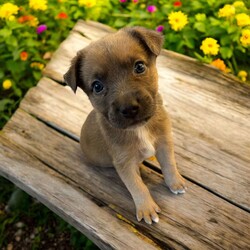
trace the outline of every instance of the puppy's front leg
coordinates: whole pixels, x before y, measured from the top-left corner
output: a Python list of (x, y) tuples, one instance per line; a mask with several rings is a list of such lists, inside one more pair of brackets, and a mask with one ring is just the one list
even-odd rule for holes
[(184, 178), (180, 175), (176, 166), (173, 149), (169, 146), (167, 142), (165, 142), (157, 149), (156, 153), (156, 157), (161, 166), (165, 181), (167, 185), (172, 192), (176, 194), (181, 193), (185, 193), (185, 188), (186, 190)]
[(160, 209), (151, 196), (149, 191), (145, 184), (144, 184), (140, 175), (139, 166), (132, 160), (125, 163), (118, 162), (114, 162), (115, 167), (120, 177), (129, 191), (135, 203), (136, 209), (136, 215), (139, 222), (142, 219), (144, 219), (146, 223), (150, 224), (153, 222), (151, 221), (158, 222), (159, 220), (157, 213), (160, 213)]
[(185, 189), (186, 189), (184, 178), (179, 174), (176, 164), (174, 152), (174, 146), (172, 137), (171, 132), (171, 125), (169, 119), (167, 122), (167, 129), (165, 133), (165, 137), (158, 145), (156, 149), (156, 157), (158, 161), (160, 164), (164, 177), (166, 183), (169, 188), (172, 192), (176, 194), (181, 193), (185, 193)]

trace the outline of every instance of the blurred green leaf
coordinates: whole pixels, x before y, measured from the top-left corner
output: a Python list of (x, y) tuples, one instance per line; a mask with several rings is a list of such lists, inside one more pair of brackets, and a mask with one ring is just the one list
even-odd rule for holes
[(1, 30), (0, 28), (0, 37), (6, 38), (10, 36), (12, 33), (12, 31), (11, 30), (6, 28), (2, 28)]
[(206, 20), (206, 14), (202, 13), (199, 13), (195, 15), (195, 19), (199, 22), (202, 22)]
[(221, 25), (221, 21), (216, 18), (212, 17), (209, 17), (209, 20), (212, 26), (220, 26)]
[(232, 57), (233, 53), (233, 52), (230, 47), (222, 47), (220, 48), (220, 52), (221, 54), (223, 59), (228, 59)]
[(206, 33), (210, 35), (209, 36), (213, 37), (220, 36), (224, 34), (225, 34), (225, 29), (220, 27), (210, 27), (207, 31)]
[(184, 43), (188, 48), (193, 49), (194, 49), (195, 45), (195, 43), (194, 39), (191, 35), (185, 34), (183, 34), (184, 42), (186, 43)]
[(194, 28), (203, 33), (205, 33), (206, 29), (206, 27), (205, 23), (199, 22), (198, 22), (194, 24)]
[(0, 80), (4, 78), (4, 72), (1, 68), (0, 71)]
[(114, 27), (120, 28), (126, 25), (126, 21), (121, 18), (117, 18), (114, 23)]
[(0, 112), (2, 112), (7, 108), (5, 107), (14, 103), (14, 101), (13, 100), (6, 98), (2, 100), (0, 100)]
[(242, 46), (236, 46), (236, 50), (238, 50), (242, 52), (242, 53), (246, 53), (246, 48)]
[(204, 7), (203, 3), (200, 1), (194, 0), (192, 1), (191, 2), (192, 8), (197, 11), (198, 10), (202, 10)]
[(12, 36), (8, 36), (5, 40), (6, 44), (11, 46), (12, 47), (17, 47), (18, 43), (17, 38), (15, 36), (11, 35)]
[(13, 88), (14, 92), (16, 96), (21, 97), (22, 97), (22, 92), (20, 88), (14, 87)]
[(229, 26), (227, 29), (228, 34), (231, 34), (237, 31), (239, 28), (235, 26)]
[(200, 53), (194, 52), (194, 54), (198, 60), (199, 59), (201, 61), (203, 61), (204, 58), (202, 58), (204, 57), (199, 54)]
[(220, 40), (220, 44), (223, 46), (232, 44), (231, 43), (231, 40), (229, 36), (227, 35), (223, 35), (225, 36), (221, 36)]
[(26, 65), (22, 62), (12, 61), (10, 60), (6, 62), (6, 66), (9, 71), (14, 75), (16, 74), (20, 74), (20, 72), (25, 71), (26, 67)]

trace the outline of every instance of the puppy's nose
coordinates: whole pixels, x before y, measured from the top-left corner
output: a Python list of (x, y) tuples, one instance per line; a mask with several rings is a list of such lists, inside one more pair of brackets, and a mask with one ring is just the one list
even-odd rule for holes
[(119, 112), (126, 118), (135, 118), (139, 111), (139, 105), (137, 104), (132, 104), (134, 105), (129, 105), (120, 107), (120, 108)]

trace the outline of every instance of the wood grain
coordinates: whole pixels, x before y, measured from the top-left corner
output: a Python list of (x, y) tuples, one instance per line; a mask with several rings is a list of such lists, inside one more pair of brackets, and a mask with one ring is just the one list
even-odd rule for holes
[[(12, 143), (0, 135), (0, 149), (1, 153), (0, 174), (14, 183), (22, 189), (40, 201), (53, 211), (62, 217), (66, 221), (83, 233), (102, 249), (139, 249), (142, 245), (146, 249), (159, 249), (156, 243), (152, 241), (132, 227), (116, 217), (115, 212), (110, 209), (105, 209), (105, 207), (99, 207), (83, 189), (71, 184), (72, 180), (57, 173), (61, 171), (59, 165), (50, 167), (43, 163), (36, 155), (32, 155), (31, 152), (24, 152), (26, 148), (22, 148), (22, 145), (16, 142)], [(22, 125), (19, 132), (28, 140), (29, 135)], [(17, 115), (22, 114), (19, 118), (26, 119), (28, 115), (18, 111)], [(47, 138), (48, 141), (55, 138)], [(123, 240), (128, 238), (129, 241)], [(47, 139), (46, 136), (42, 138)]]
[[(114, 211), (130, 221), (134, 224), (136, 229), (143, 234), (144, 232), (149, 237), (163, 249), (170, 247), (177, 249), (185, 248), (198, 249), (215, 249), (224, 248), (245, 249), (250, 243), (250, 229), (249, 224), (250, 214), (226, 202), (192, 183), (188, 183), (189, 189), (185, 195), (175, 196), (167, 189), (163, 181), (163, 177), (155, 172), (145, 167), (142, 167), (143, 178), (162, 210), (160, 217), (160, 223), (150, 226), (136, 221), (133, 202), (128, 192), (113, 168), (107, 169), (108, 168), (88, 167), (82, 163), (82, 155), (78, 143), (56, 132), (21, 110), (18, 110), (4, 129), (2, 136), (37, 159), (67, 178), (71, 179), (83, 190), (100, 201), (108, 207), (112, 207)], [(54, 195), (63, 197), (63, 193)], [(79, 199), (71, 196), (70, 200)], [(65, 206), (62, 208), (71, 210), (70, 205), (67, 209)], [(49, 186), (50, 181), (43, 184)]]
[[(168, 85), (168, 89), (164, 88), (164, 84), (160, 85), (161, 92), (164, 97), (167, 108), (171, 115), (173, 124), (176, 156), (180, 171), (186, 177), (233, 202), (246, 209), (250, 209), (250, 174), (249, 145), (250, 137), (248, 127), (249, 122), (247, 118), (248, 109), (238, 105), (237, 110), (234, 105), (225, 99), (221, 100), (219, 95), (211, 94), (209, 99), (207, 92), (204, 98), (203, 93), (201, 89), (187, 84), (179, 89), (177, 83), (173, 78)], [(44, 77), (39, 83), (37, 87), (31, 90), (21, 104), (23, 109), (45, 121), (78, 137), (83, 123), (92, 108), (85, 94), (80, 90), (77, 91), (77, 96), (69, 89), (62, 86)], [(240, 132), (237, 132), (238, 121), (240, 124)], [(230, 119), (231, 115), (237, 117), (237, 119)], [(194, 95), (199, 97), (199, 93), (202, 96), (194, 99)], [(202, 102), (196, 99), (203, 99)]]

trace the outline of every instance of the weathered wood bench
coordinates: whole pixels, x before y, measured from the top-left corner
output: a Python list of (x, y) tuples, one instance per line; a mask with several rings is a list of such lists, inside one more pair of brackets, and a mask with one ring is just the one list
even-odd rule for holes
[(143, 222), (137, 222), (132, 199), (114, 169), (89, 168), (84, 165), (78, 141), (81, 126), (92, 107), (86, 97), (79, 89), (76, 96), (68, 89), (60, 84), (73, 56), (91, 41), (99, 38), (112, 31), (109, 27), (96, 23), (79, 21), (69, 36), (61, 45), (44, 71), (44, 76), (37, 85), (28, 92), (18, 109), (0, 134), (0, 174), (42, 202), (49, 208), (90, 238), (102, 249), (250, 249), (250, 98), (250, 88), (231, 76), (225, 75), (214, 68), (200, 63), (188, 57), (164, 50), (158, 60), (159, 86), (168, 110), (172, 117), (176, 156), (181, 174), (186, 178), (188, 186), (187, 194), (174, 196), (165, 185), (157, 163), (151, 159), (142, 165), (142, 175), (153, 196), (162, 209), (159, 223), (150, 226)]

